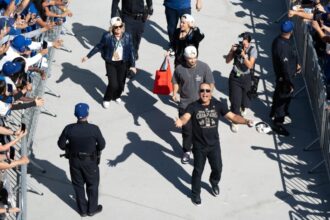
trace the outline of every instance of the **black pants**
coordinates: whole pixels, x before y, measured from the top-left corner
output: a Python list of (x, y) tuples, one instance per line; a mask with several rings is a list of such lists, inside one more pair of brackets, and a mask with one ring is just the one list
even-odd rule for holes
[(132, 35), (132, 40), (136, 59), (138, 58), (138, 54), (139, 46), (141, 41), (142, 35), (144, 31), (144, 27), (145, 23), (141, 18), (135, 19), (133, 17), (124, 14), (123, 16), (123, 20), (125, 23), (125, 31), (130, 34)]
[(243, 74), (239, 76), (241, 77), (236, 77), (236, 73), (232, 72), (230, 75), (229, 80), (229, 98), (231, 103), (231, 107), (230, 108), (233, 113), (241, 115), (240, 114), (240, 108), (243, 107), (241, 108), (249, 107), (250, 103), (250, 101), (246, 93), (250, 90), (251, 86), (251, 75), (249, 74)]
[[(183, 127), (182, 125), (182, 144), (183, 150), (184, 152), (188, 152), (191, 151), (192, 147), (192, 136), (193, 138), (192, 129), (192, 124), (190, 119)], [(185, 109), (181, 108), (179, 108), (179, 117), (180, 117), (185, 113)]]
[(125, 62), (121, 61), (113, 61), (111, 62), (106, 62), (106, 70), (108, 79), (108, 83), (106, 91), (104, 97), (104, 101), (117, 100), (115, 99), (119, 98), (124, 90), (126, 76), (127, 70), (127, 65)]
[[(71, 179), (74, 189), (79, 212), (82, 214), (95, 212), (97, 210), (98, 202), (98, 197), (99, 175), (99, 168), (97, 164), (96, 160), (92, 160), (88, 159), (82, 160), (78, 158), (74, 158), (69, 160), (70, 165), (70, 169)], [(85, 183), (86, 187), (87, 201), (85, 195)]]
[(222, 168), (222, 161), (221, 156), (220, 143), (217, 144), (213, 146), (202, 146), (194, 143), (193, 150), (192, 150), (194, 158), (194, 169), (192, 175), (192, 182), (191, 180), (192, 188), (192, 196), (194, 197), (198, 197), (200, 196), (201, 188), (201, 179), (204, 168), (205, 166), (206, 160), (207, 158), (211, 167), (211, 172), (209, 180), (212, 186), (218, 185), (219, 182), (221, 178)]
[(289, 105), (291, 101), (291, 94), (286, 94), (281, 91), (281, 83), (276, 83), (275, 92), (274, 90), (273, 99), (270, 116), (271, 117), (275, 116), (274, 117), (274, 123), (278, 125), (283, 123), (284, 121), (285, 116), (289, 114)]

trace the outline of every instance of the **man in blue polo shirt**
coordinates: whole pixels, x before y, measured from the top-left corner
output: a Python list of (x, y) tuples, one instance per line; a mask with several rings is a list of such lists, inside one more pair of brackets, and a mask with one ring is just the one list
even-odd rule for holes
[[(191, 14), (191, 0), (164, 0), (165, 11), (167, 23), (167, 29), (170, 42), (170, 45), (172, 45), (173, 37), (174, 32), (177, 26), (177, 24), (180, 18), (183, 14)], [(196, 11), (200, 11), (202, 7), (202, 0), (196, 0)]]

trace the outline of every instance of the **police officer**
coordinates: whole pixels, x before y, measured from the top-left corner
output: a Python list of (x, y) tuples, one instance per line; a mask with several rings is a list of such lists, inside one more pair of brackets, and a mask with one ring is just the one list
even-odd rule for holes
[[(257, 49), (250, 44), (251, 40), (251, 36), (247, 33), (242, 33), (239, 37), (240, 39), (239, 44), (234, 44), (226, 57), (226, 63), (230, 63), (233, 59), (234, 61), (233, 69), (230, 74), (229, 81), (229, 97), (231, 104), (230, 110), (236, 114), (240, 114), (245, 115), (245, 108), (249, 106), (249, 99), (247, 94), (251, 87), (251, 71), (254, 67), (255, 61), (257, 57)], [(236, 124), (232, 123), (231, 128), (232, 132), (237, 132), (238, 128)]]
[(283, 127), (285, 116), (289, 116), (288, 110), (291, 99), (291, 95), (293, 91), (292, 75), (296, 73), (300, 66), (297, 61), (297, 56), (292, 52), (294, 51), (290, 42), (290, 38), (294, 27), (292, 21), (286, 20), (281, 25), (281, 34), (275, 38), (272, 44), (272, 57), (273, 67), (276, 77), (276, 83), (275, 90), (273, 96), (273, 101), (271, 109), (270, 116), (272, 119), (274, 116), (273, 125), (273, 130), (281, 135), (288, 136), (289, 132)]
[(152, 0), (146, 0), (147, 7), (144, 4), (144, 0), (122, 0), (121, 14), (118, 6), (120, 0), (113, 0), (112, 2), (111, 17), (121, 16), (125, 24), (126, 31), (132, 35), (133, 42), (133, 46), (135, 50), (135, 57), (138, 61), (138, 52), (141, 39), (144, 29), (145, 22), (153, 13), (153, 7)]
[[(89, 106), (84, 103), (79, 103), (75, 106), (75, 110), (74, 114), (78, 119), (77, 123), (70, 124), (65, 127), (60, 136), (58, 142), (59, 148), (66, 151), (66, 156), (69, 160), (71, 179), (76, 195), (76, 199), (78, 207), (79, 213), (82, 217), (88, 216), (92, 216), (102, 211), (102, 205), (98, 205), (99, 170), (98, 165), (100, 157), (100, 152), (105, 148), (105, 141), (98, 126), (88, 123), (87, 118), (89, 114)], [(86, 184), (86, 189), (88, 201), (86, 201), (84, 184)]]

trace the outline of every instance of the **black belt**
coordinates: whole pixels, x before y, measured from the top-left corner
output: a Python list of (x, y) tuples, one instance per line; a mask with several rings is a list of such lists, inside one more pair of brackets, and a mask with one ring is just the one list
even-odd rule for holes
[(71, 159), (76, 158), (83, 160), (87, 159), (91, 160), (95, 160), (97, 159), (97, 155), (93, 153), (92, 154), (83, 152), (80, 152), (76, 153), (70, 153), (70, 157)]
[(123, 15), (133, 18), (135, 20), (143, 20), (144, 15), (143, 14), (143, 13), (132, 14), (125, 12), (123, 12)]

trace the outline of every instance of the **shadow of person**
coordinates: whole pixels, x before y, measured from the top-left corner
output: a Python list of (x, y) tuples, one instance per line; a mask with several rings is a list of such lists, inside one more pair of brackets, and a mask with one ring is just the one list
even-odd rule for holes
[(72, 30), (75, 35), (76, 38), (84, 48), (89, 49), (97, 44), (100, 40), (102, 36), (102, 35), (106, 30), (103, 29), (95, 26), (89, 26), (78, 23), (73, 23), (72, 26)]
[[(134, 132), (128, 132), (127, 137), (130, 142), (123, 147), (123, 152), (119, 155), (113, 160), (108, 160), (108, 166), (114, 167), (118, 164), (126, 160), (133, 153), (139, 157), (151, 166), (162, 176), (168, 181), (183, 194), (189, 197), (190, 195), (190, 189), (184, 184), (181, 182), (183, 181), (189, 185), (192, 177), (178, 164), (169, 156), (175, 156), (172, 151), (166, 148), (155, 142), (146, 140), (142, 140), (138, 134)], [(207, 185), (204, 182), (203, 185)]]
[(166, 34), (167, 37), (167, 32), (158, 24), (155, 22), (151, 20), (147, 20), (145, 26), (145, 31), (143, 35), (142, 35), (145, 40), (152, 44), (158, 45), (159, 46), (166, 50), (168, 49), (168, 45), (169, 43), (159, 32)]
[(84, 90), (96, 101), (101, 104), (103, 99), (103, 93), (104, 93), (106, 89), (106, 85), (100, 77), (94, 73), (86, 69), (82, 69), (76, 66), (66, 62), (62, 64), (62, 74), (58, 80), (57, 79), (56, 83), (60, 83), (69, 78), (70, 79), (75, 83), (81, 85)]
[(68, 178), (65, 171), (56, 166), (47, 160), (37, 159), (32, 151), (29, 156), (30, 160), (34, 162), (38, 165), (45, 169), (48, 173), (42, 173), (38, 170), (32, 168), (32, 166), (29, 166), (29, 172), (31, 177), (35, 179), (38, 183), (43, 185), (48, 188), (50, 192), (51, 192), (55, 195), (70, 207), (78, 212), (78, 211), (73, 195), (75, 195), (74, 191), (72, 187), (71, 182)]
[(154, 106), (157, 101), (152, 95), (150, 95), (142, 89), (137, 87), (130, 81), (127, 84), (128, 92), (126, 96), (122, 96), (122, 99), (125, 103), (125, 107), (132, 115), (134, 119), (134, 124), (140, 127), (139, 118), (141, 118), (146, 122), (149, 127), (156, 135), (167, 143), (172, 147), (173, 151), (177, 157), (181, 157), (182, 153), (181, 145), (178, 142), (176, 138), (172, 135), (171, 131), (178, 131), (174, 126), (174, 119), (171, 118)]
[(216, 70), (212, 72), (215, 82), (215, 87), (218, 91), (227, 96), (228, 96), (229, 92), (228, 85), (228, 78), (223, 76), (224, 75), (220, 72)]

